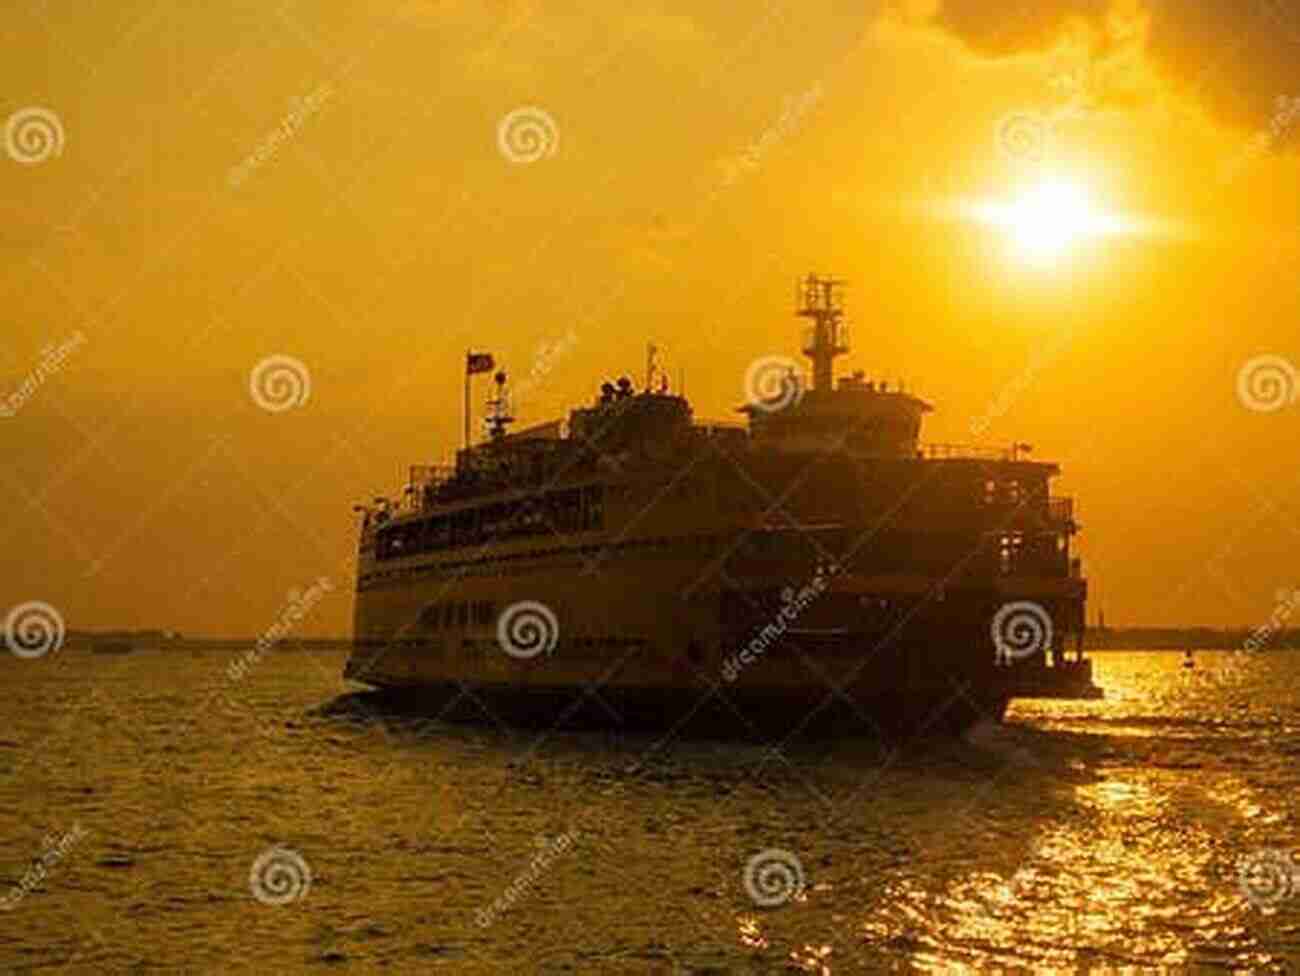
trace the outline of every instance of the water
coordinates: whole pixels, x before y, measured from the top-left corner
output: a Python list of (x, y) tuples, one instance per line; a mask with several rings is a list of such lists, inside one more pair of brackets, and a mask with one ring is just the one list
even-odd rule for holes
[[(41, 661), (0, 660), (7, 694), (0, 708), (0, 878), (13, 883), (0, 914), (0, 973), (328, 972), (453, 973), (1300, 972), (1300, 879), (1286, 898), (1257, 881), (1253, 905), (1237, 879), (1241, 860), (1272, 849), (1297, 854), (1297, 789), (1300, 785), (1300, 655), (1202, 653), (1189, 673), (1175, 654), (1111, 653), (1094, 656), (1106, 702), (1015, 703), (1004, 728), (977, 728), (967, 741), (934, 742), (890, 754), (859, 740), (784, 748), (587, 733), (542, 734), (319, 709), (348, 690), (340, 678), (343, 652), (276, 652), (233, 683), (224, 670), (234, 652), (157, 650), (110, 658), (68, 649)], [(748, 860), (773, 849), (796, 860), (803, 882), (777, 907), (757, 907), (743, 880)], [(757, 876), (755, 896), (782, 901), (793, 862)], [(249, 876), (260, 856), (279, 846), (284, 869), (263, 869), (256, 898)], [(28, 870), (44, 854), (44, 879)]]

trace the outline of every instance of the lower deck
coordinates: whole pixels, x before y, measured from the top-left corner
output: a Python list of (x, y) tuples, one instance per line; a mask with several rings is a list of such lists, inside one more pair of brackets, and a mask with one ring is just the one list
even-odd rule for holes
[[(883, 725), (910, 726), (958, 706), (969, 721), (1001, 715), (1010, 696), (1096, 697), (1088, 663), (1065, 649), (1082, 621), (1083, 585), (1079, 579), (1007, 578), (954, 588), (935, 577), (849, 573), (833, 569), (798, 577), (711, 575), (703, 558), (659, 559), (649, 566), (626, 563), (592, 567), (584, 573), (409, 579), (365, 587), (357, 593), (356, 641), (345, 676), (379, 688), (425, 689), (435, 703), (441, 690), (454, 698), (466, 690), (506, 701), (526, 713), (537, 702), (543, 712), (587, 688), (624, 700), (627, 715), (666, 718), (678, 704), (713, 696), (757, 715), (815, 710), (832, 701)], [(1004, 606), (1027, 601), (1039, 608), (1045, 625), (1040, 647), (1013, 659), (999, 652), (992, 625)]]

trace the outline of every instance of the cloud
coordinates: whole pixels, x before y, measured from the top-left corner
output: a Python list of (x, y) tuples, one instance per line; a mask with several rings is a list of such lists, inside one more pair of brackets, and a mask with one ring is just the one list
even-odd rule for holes
[[(1047, 51), (1063, 41), (1084, 42), (1100, 65), (1127, 57), (1135, 47), (1166, 82), (1201, 105), (1219, 122), (1247, 129), (1267, 129), (1280, 98), (1300, 95), (1300, 0), (935, 0), (929, 12), (931, 23), (961, 40), (970, 50), (992, 58)], [(917, 0), (897, 0), (901, 8), (915, 16)]]

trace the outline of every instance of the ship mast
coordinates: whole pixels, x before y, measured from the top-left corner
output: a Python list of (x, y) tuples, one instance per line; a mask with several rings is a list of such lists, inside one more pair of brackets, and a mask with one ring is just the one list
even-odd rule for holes
[(844, 309), (842, 290), (845, 284), (843, 280), (811, 273), (797, 283), (796, 314), (813, 320), (805, 334), (802, 352), (813, 361), (813, 389), (831, 391), (833, 383), (833, 358), (848, 352), (848, 328), (842, 318)]
[(508, 394), (506, 387), (507, 376), (504, 370), (499, 370), (494, 376), (494, 381), (496, 385), (496, 396), (488, 401), (488, 415), (486, 419), (486, 424), (491, 440), (496, 441), (504, 437), (509, 426), (516, 419), (511, 415)]

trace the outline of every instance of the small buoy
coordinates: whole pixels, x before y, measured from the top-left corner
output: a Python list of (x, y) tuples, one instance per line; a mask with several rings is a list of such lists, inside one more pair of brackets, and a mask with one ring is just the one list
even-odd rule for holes
[(1183, 668), (1190, 669), (1195, 667), (1195, 662), (1191, 651), (1187, 650), (1185, 653), (1184, 659), (1182, 663)]

